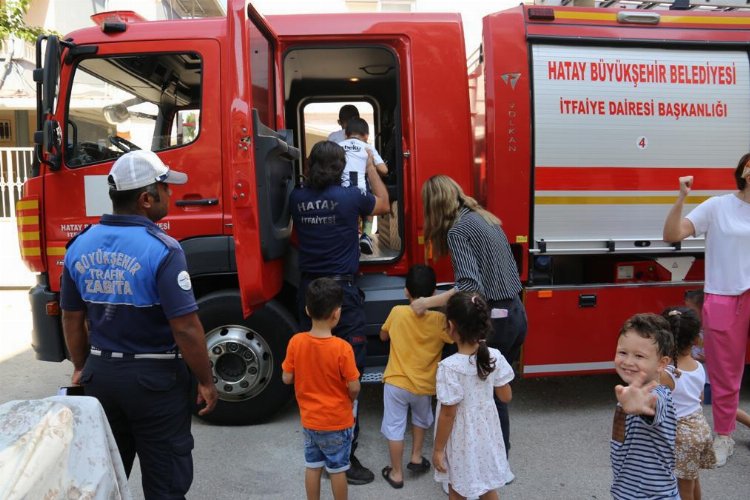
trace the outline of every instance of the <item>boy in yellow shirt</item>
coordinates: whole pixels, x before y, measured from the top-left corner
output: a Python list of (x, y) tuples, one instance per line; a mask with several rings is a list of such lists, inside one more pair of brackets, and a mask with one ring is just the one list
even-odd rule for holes
[[(411, 457), (406, 469), (419, 473), (429, 471), (430, 463), (421, 455), (425, 432), (434, 422), (431, 397), (435, 395), (436, 373), (444, 344), (453, 342), (447, 333), (445, 316), (441, 312), (429, 311), (418, 317), (409, 305), (400, 305), (393, 308), (381, 329), (380, 338), (384, 341), (390, 340), (389, 360), (383, 377), (384, 385), (384, 415), (380, 432), (388, 439), (391, 464), (382, 469), (382, 476), (391, 486), (398, 489), (403, 487), (403, 470), (402, 463), (407, 414), (411, 407), (413, 439)], [(436, 280), (433, 269), (424, 265), (415, 265), (410, 268), (407, 275), (405, 293), (410, 302), (418, 298), (432, 296), (435, 290)]]

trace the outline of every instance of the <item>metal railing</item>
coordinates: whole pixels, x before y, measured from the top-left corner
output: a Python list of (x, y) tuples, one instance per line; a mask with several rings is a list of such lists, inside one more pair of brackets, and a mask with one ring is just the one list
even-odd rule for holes
[(22, 60), (34, 64), (35, 62), (35, 45), (16, 37), (7, 36), (4, 38), (0, 39), (0, 54), (6, 61), (11, 59), (15, 61)]
[(0, 147), (0, 218), (15, 218), (15, 203), (22, 195), (22, 188), (24, 183), (30, 175), (33, 157), (33, 148), (29, 147)]

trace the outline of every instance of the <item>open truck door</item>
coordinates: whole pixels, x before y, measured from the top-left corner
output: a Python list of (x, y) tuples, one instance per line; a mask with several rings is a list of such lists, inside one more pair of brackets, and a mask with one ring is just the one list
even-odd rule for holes
[[(225, 150), (229, 156), (231, 187), (231, 210), (238, 278), (244, 316), (249, 316), (256, 307), (269, 301), (280, 291), (283, 279), (282, 258), (286, 252), (291, 231), (291, 220), (288, 203), (290, 193), (294, 184), (294, 161), (299, 158), (299, 150), (292, 146), (292, 131), (275, 131), (274, 96), (278, 48), (278, 36), (257, 11), (243, 0), (234, 0), (228, 4), (229, 69), (228, 73), (230, 89), (226, 96), (230, 127)], [(255, 78), (253, 73), (260, 74), (264, 78)]]
[(291, 131), (278, 130), (275, 100), (279, 39), (259, 14), (243, 0), (231, 0), (227, 7), (227, 41), (222, 60), (222, 100), (224, 131), (222, 148), (223, 162), (226, 168), (224, 201), (231, 207), (231, 214), (225, 212), (225, 226), (233, 228), (229, 259), (236, 262), (238, 290), (232, 286), (214, 290), (197, 298), (215, 383), (220, 399), (216, 409), (205, 418), (217, 424), (245, 424), (265, 421), (292, 397), (291, 388), (281, 382), (281, 364), (289, 339), (297, 330), (296, 321), (285, 307), (274, 299), (280, 292), (283, 281), (283, 262), (291, 232), (291, 220), (288, 203), (290, 193), (294, 186), (294, 161), (299, 158), (299, 150), (294, 148)]

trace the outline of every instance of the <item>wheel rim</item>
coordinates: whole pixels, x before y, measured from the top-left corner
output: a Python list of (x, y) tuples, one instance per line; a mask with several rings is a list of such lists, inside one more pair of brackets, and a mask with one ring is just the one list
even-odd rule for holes
[(235, 325), (226, 325), (209, 331), (206, 336), (209, 359), (215, 385), (221, 399), (231, 401), (244, 400), (252, 398), (260, 394), (270, 381), (273, 371), (273, 358), (271, 349), (261, 335), (247, 327)]

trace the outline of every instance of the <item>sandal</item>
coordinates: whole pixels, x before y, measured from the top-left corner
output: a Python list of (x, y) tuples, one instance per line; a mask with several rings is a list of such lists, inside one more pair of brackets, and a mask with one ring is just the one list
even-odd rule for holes
[(401, 489), (404, 485), (403, 481), (398, 482), (394, 480), (390, 477), (390, 473), (392, 470), (392, 466), (387, 466), (382, 469), (382, 476), (393, 488), (397, 489)]
[(409, 462), (407, 465), (407, 469), (415, 473), (424, 473), (429, 471), (431, 463), (423, 456), (421, 458), (421, 463), (417, 463)]

